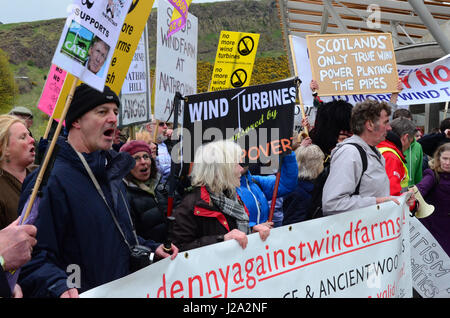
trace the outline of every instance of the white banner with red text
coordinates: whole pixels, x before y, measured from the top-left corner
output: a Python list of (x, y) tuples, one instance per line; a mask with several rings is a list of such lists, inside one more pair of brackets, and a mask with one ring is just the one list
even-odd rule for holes
[(408, 211), (403, 197), (399, 197), (401, 205), (390, 202), (340, 214), (272, 229), (269, 237), (263, 242), (257, 233), (249, 235), (249, 242), (244, 250), (233, 240), (179, 253), (175, 260), (165, 259), (125, 277), (82, 293), (80, 297), (147, 298), (247, 297), (256, 298), (282, 298), (369, 297), (373, 298), (412, 297)]

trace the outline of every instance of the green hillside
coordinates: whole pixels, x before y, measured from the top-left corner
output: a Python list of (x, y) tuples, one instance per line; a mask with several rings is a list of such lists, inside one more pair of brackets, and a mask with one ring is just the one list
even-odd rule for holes
[[(198, 92), (206, 92), (211, 76), (219, 37), (221, 30), (260, 33), (260, 38), (251, 85), (267, 83), (285, 78), (290, 76), (288, 62), (284, 48), (277, 8), (275, 0), (237, 0), (235, 1), (200, 4), (192, 4), (188, 10), (197, 17), (199, 25), (198, 50)], [(32, 130), (33, 136), (42, 136), (49, 118), (36, 108), (54, 52), (61, 34), (65, 19), (50, 20), (25, 23), (7, 24), (0, 24), (0, 48), (9, 56), (9, 66), (14, 75), (18, 92), (13, 105), (23, 105), (33, 109), (35, 119)], [(150, 61), (151, 69), (155, 69), (156, 47), (156, 27), (157, 9), (153, 9), (148, 20)], [(0, 113), (7, 113), (12, 106), (0, 108)]]

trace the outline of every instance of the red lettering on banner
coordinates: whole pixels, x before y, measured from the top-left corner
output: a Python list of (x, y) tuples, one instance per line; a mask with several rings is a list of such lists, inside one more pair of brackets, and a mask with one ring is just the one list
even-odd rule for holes
[[(245, 266), (246, 276), (247, 280), (246, 281), (246, 285), (248, 289), (253, 289), (256, 285), (256, 280), (254, 276), (250, 276), (250, 274), (253, 270), (253, 258), (251, 258), (246, 261)], [(249, 265), (251, 266), (248, 266)]]
[(377, 298), (391, 298), (395, 296), (395, 283), (394, 281), (393, 285), (388, 284), (388, 286), (383, 292), (379, 293), (377, 293)]
[(162, 297), (160, 297), (160, 293), (162, 290), (164, 294), (164, 298), (167, 298), (166, 289), (166, 280), (165, 275), (164, 273), (162, 279), (163, 283), (162, 286), (158, 289), (157, 296), (155, 297), (160, 298)]
[(292, 149), (290, 145), (291, 143), (292, 142), (288, 139), (280, 139), (283, 151), (284, 152), (288, 150), (291, 150)]
[(273, 150), (273, 154), (277, 155), (281, 153), (280, 149), (279, 151), (280, 145), (280, 140), (275, 140), (271, 142), (271, 145)]
[(385, 229), (386, 229), (387, 235), (388, 236), (390, 235), (389, 228), (389, 224), (392, 228), (393, 233), (395, 233), (395, 229), (394, 222), (391, 220), (386, 221), (380, 222), (380, 226), (381, 238), (383, 238), (384, 237), (382, 227), (383, 224)]
[[(272, 269), (270, 261), (270, 254), (268, 253), (266, 253), (267, 257), (269, 271), (270, 271), (271, 273)], [(269, 246), (267, 245), (265, 246), (266, 250), (269, 250)]]
[(246, 156), (252, 161), (256, 161), (262, 154), (266, 157), (269, 157), (269, 149), (273, 155), (278, 155), (288, 150), (292, 150), (291, 146), (291, 142), (292, 136), (291, 139), (284, 138), (279, 140), (274, 140), (264, 145), (252, 146), (247, 150), (244, 149), (240, 159), (244, 160)]
[[(440, 65), (436, 67), (433, 72), (434, 76), (439, 80), (445, 82), (450, 81), (450, 70), (444, 65)], [(440, 70), (443, 70), (445, 73), (446, 77), (444, 79), (441, 75)]]
[(236, 269), (238, 269), (237, 270), (234, 276), (233, 275), (233, 280), (236, 285), (238, 285), (244, 282), (244, 280), (242, 276), (242, 272), (241, 265), (240, 263), (235, 263), (232, 268), (233, 270)]
[(224, 281), (225, 285), (225, 290), (224, 297), (227, 298), (228, 294), (228, 279), (230, 267), (228, 264), (226, 271), (226, 276), (224, 276), (224, 274), (221, 267), (220, 269), (219, 267), (219, 271), (223, 281)]
[(282, 262), (282, 266), (284, 269), (285, 265), (285, 254), (283, 250), (282, 249), (280, 250), (274, 252), (275, 266), (277, 271), (278, 269), (278, 260), (277, 255), (280, 254), (282, 255), (282, 259), (281, 257)]
[(262, 256), (260, 255), (256, 257), (256, 261), (259, 262), (259, 263), (256, 270), (256, 274), (259, 276), (261, 276), (267, 273), (264, 266), (264, 261)]
[(206, 274), (206, 278), (208, 289), (209, 294), (212, 294), (212, 291), (210, 281), (210, 276), (214, 276), (214, 281), (217, 289), (217, 293), (220, 289), (219, 288), (218, 278), (216, 272), (213, 270), (207, 273)]
[[(166, 274), (162, 274), (162, 285), (157, 289), (156, 298), (167, 297), (194, 297), (204, 296), (215, 297), (228, 297), (229, 293), (233, 293), (245, 288), (250, 290), (256, 288), (259, 282), (287, 274), (287, 273), (338, 257), (342, 255), (349, 254), (386, 242), (399, 239), (402, 225), (406, 224), (405, 215), (393, 219), (386, 218), (375, 223), (364, 224), (361, 218), (348, 223), (347, 227), (338, 232), (333, 233), (333, 229), (325, 229), (324, 235), (320, 236), (316, 239), (301, 241), (297, 244), (280, 249), (271, 250), (269, 245), (265, 245), (265, 252), (242, 261), (220, 267), (170, 282), (167, 281)], [(392, 286), (388, 286), (391, 290), (386, 289), (386, 293), (381, 293), (382, 297), (394, 295)], [(146, 293), (148, 297), (154, 293)], [(233, 279), (230, 275), (230, 268), (232, 272)]]
[[(349, 230), (345, 232), (343, 239), (344, 246), (348, 247), (353, 247), (353, 236), (352, 234), (353, 222), (350, 222), (350, 228)], [(350, 237), (350, 243), (348, 244), (347, 245), (346, 238)]]
[(450, 70), (444, 65), (439, 65), (432, 70), (434, 71), (431, 71), (429, 67), (425, 69), (426, 74), (425, 74), (420, 70), (416, 71), (416, 75), (419, 81), (422, 85), (423, 86), (427, 86), (427, 84), (425, 80), (432, 84), (437, 84), (437, 80), (444, 82), (450, 81)]
[(402, 82), (405, 87), (409, 89), (411, 88), (411, 87), (409, 83), (409, 75), (405, 75), (407, 76), (401, 77), (399, 78)]
[(193, 298), (193, 289), (194, 291), (193, 285), (193, 281), (196, 280), (198, 281), (199, 291), (199, 296), (203, 296), (203, 289), (202, 278), (198, 275), (196, 275), (196, 276), (188, 278), (189, 288), (189, 298)]
[(436, 81), (434, 77), (433, 77), (429, 68), (427, 68), (426, 71), (426, 76), (423, 74), (421, 70), (417, 70), (416, 75), (419, 81), (422, 85), (423, 86), (427, 86), (427, 85), (424, 80), (426, 80), (430, 82), (432, 84), (436, 84)]
[[(170, 296), (171, 298), (175, 298), (175, 295), (178, 293), (183, 291), (184, 290), (182, 282), (179, 280), (178, 280), (174, 282), (171, 287), (171, 292)], [(184, 298), (184, 296), (181, 296), (181, 298)], [(174, 288), (179, 287), (176, 289)]]
[(299, 244), (299, 248), (300, 254), (299, 258), (301, 261), (305, 261), (306, 259), (307, 258), (303, 256), (303, 247), (307, 245), (306, 244), (302, 242)]
[(291, 265), (295, 264), (296, 259), (295, 254), (291, 251), (294, 250), (295, 252), (295, 246), (291, 246), (288, 250), (288, 253), (289, 255), (292, 259), (292, 261), (289, 261), (288, 264)]

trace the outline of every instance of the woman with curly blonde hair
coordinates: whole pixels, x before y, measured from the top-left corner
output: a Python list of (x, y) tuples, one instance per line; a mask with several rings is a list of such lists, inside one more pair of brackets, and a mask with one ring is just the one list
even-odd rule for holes
[(0, 229), (2, 229), (15, 220), (18, 214), (17, 209), (23, 182), (26, 176), (31, 171), (27, 168), (34, 162), (35, 154), (34, 140), (26, 126), (25, 122), (21, 119), (15, 116), (7, 115), (0, 115), (0, 208)]

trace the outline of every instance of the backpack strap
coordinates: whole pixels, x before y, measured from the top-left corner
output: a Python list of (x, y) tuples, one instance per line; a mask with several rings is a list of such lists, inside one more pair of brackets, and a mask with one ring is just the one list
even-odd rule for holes
[(363, 168), (362, 173), (357, 186), (355, 189), (355, 190), (354, 194), (358, 195), (359, 193), (361, 183), (363, 175), (367, 169), (368, 164), (367, 155), (362, 146), (356, 143), (345, 143), (347, 144), (354, 145), (358, 150), (360, 154), (362, 162)]

